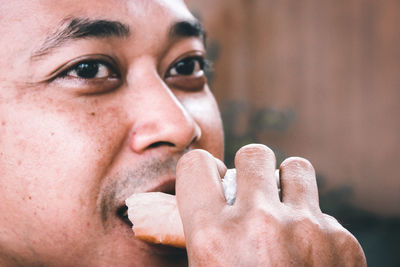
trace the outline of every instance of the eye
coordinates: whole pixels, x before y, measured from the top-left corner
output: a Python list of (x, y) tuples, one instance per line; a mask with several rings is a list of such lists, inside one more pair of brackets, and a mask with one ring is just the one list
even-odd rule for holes
[(101, 94), (113, 91), (120, 87), (123, 83), (120, 68), (117, 60), (107, 55), (97, 54), (92, 54), (79, 57), (74, 59), (59, 67), (51, 73), (46, 81), (60, 88), (68, 89), (68, 92), (71, 92), (83, 95)]
[(180, 60), (173, 64), (168, 70), (165, 75), (165, 80), (169, 87), (187, 91), (192, 91), (190, 92), (201, 91), (206, 86), (207, 81), (205, 73), (205, 69), (208, 68), (208, 64), (206, 60), (201, 56), (191, 56)]
[(78, 63), (70, 69), (64, 72), (64, 77), (71, 77), (85, 79), (101, 79), (113, 77), (117, 77), (117, 76), (114, 70), (106, 63), (94, 60), (88, 60), (90, 61), (86, 61)]
[(197, 57), (189, 57), (181, 60), (174, 64), (168, 71), (166, 75), (167, 77), (181, 75), (186, 76), (190, 76), (199, 77), (204, 75), (205, 59), (199, 56), (195, 56)]

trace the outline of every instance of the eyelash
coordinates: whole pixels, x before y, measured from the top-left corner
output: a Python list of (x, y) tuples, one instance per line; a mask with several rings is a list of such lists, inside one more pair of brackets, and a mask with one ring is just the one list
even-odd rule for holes
[(186, 64), (187, 63), (194, 63), (195, 65), (191, 67), (199, 67), (201, 71), (206, 72), (211, 68), (211, 66), (210, 62), (201, 56), (190, 56), (185, 58), (184, 58), (177, 61), (173, 63), (171, 67), (168, 70), (165, 76), (167, 78), (171, 76), (180, 75), (186, 76), (186, 74), (180, 74), (176, 71), (174, 72), (177, 72), (172, 74), (170, 73), (174, 68), (178, 68), (180, 63)]
[[(68, 76), (73, 77), (90, 80), (91, 79), (115, 78), (119, 78), (120, 76), (113, 66), (110, 64), (104, 61), (98, 60), (85, 60), (80, 62), (79, 62), (61, 73), (60, 73), (59, 77), (66, 77)], [(82, 68), (84, 64), (85, 65), (90, 67), (94, 67), (97, 69), (91, 69), (95, 71), (96, 77), (100, 71), (106, 71), (111, 74), (106, 77), (102, 77), (98, 78), (94, 77), (93, 78), (85, 77), (79, 77), (84, 75), (83, 74), (82, 72), (80, 76), (79, 74), (82, 70), (77, 69), (81, 66)], [(67, 75), (70, 73), (74, 71), (77, 75)], [(106, 69), (103, 68), (105, 67)]]

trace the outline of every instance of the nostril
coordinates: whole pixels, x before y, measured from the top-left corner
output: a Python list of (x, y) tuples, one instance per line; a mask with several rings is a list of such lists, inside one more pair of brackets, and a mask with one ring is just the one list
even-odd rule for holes
[(156, 142), (149, 145), (148, 148), (156, 148), (162, 146), (167, 146), (174, 147), (175, 145), (173, 143), (162, 141), (158, 142)]

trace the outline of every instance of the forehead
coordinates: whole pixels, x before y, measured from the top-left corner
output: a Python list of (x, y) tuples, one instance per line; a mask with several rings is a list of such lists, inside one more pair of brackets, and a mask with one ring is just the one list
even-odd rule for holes
[(148, 15), (154, 14), (163, 15), (169, 13), (177, 15), (186, 16), (189, 14), (183, 1), (181, 0), (84, 0), (86, 1), (78, 0), (16, 0), (10, 1), (0, 0), (0, 14), (10, 19), (12, 17), (23, 17), (27, 18), (31, 17), (35, 19), (56, 17), (68, 15), (79, 15), (94, 16), (98, 15), (114, 17), (115, 16), (132, 16), (145, 18)]
[(175, 21), (179, 20), (192, 19), (192, 15), (187, 9), (183, 1), (179, 0), (75, 0), (16, 0), (10, 1), (0, 0), (0, 34), (5, 38), (9, 37), (16, 42), (23, 42), (23, 36), (33, 42), (40, 35), (49, 34), (63, 21), (67, 18), (75, 17), (93, 19), (103, 19), (119, 21), (130, 26), (132, 32), (144, 30), (154, 32), (166, 28)]

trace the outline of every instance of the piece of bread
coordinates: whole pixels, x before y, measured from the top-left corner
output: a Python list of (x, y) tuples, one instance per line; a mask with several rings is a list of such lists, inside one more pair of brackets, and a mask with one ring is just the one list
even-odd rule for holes
[(142, 193), (134, 194), (125, 201), (128, 208), (128, 217), (133, 224), (132, 228), (135, 234), (136, 238), (152, 243), (159, 244), (168, 245), (176, 247), (185, 248), (185, 241), (182, 224), (177, 205), (175, 196), (160, 192), (151, 192), (147, 193)]
[[(185, 248), (185, 241), (182, 223), (178, 209), (175, 196), (160, 192), (151, 192), (147, 193), (138, 193), (131, 196), (125, 201), (128, 208), (128, 218), (133, 224), (132, 228), (135, 234), (136, 238), (152, 243), (172, 246), (180, 248)], [(229, 169), (222, 181), (226, 200), (228, 205), (233, 205), (236, 197), (236, 169)], [(277, 172), (277, 182), (279, 188), (279, 172)]]

